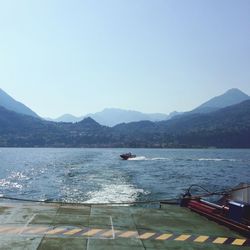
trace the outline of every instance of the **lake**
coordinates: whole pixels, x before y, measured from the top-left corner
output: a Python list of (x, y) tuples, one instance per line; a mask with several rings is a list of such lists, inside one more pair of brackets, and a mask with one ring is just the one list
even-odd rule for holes
[[(5, 196), (41, 200), (48, 199), (69, 202), (87, 202), (91, 203), (112, 202), (131, 202), (141, 200), (152, 200), (176, 198), (192, 184), (198, 184), (212, 191), (233, 187), (241, 182), (250, 182), (250, 149), (119, 149), (51, 148), (0, 148), (0, 193)], [(126, 161), (120, 159), (119, 155), (130, 151), (138, 156), (136, 158)]]

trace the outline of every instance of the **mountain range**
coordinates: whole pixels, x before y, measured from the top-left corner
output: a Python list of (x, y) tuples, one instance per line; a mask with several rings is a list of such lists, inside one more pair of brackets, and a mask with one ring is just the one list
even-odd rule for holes
[(88, 114), (84, 116), (77, 117), (73, 115), (69, 114), (65, 114), (55, 119), (47, 118), (48, 120), (58, 122), (78, 122), (82, 120), (87, 117), (90, 117), (102, 125), (108, 126), (111, 127), (116, 125), (120, 123), (129, 123), (129, 122), (145, 120), (156, 121), (165, 120), (169, 118), (170, 116), (165, 114), (159, 113), (154, 113), (150, 114), (144, 113), (137, 111), (120, 109), (116, 108), (107, 108), (103, 110), (92, 114)]
[[(249, 99), (249, 96), (238, 89), (234, 88), (229, 90), (223, 94), (210, 99), (191, 111), (185, 112), (178, 112), (174, 111), (168, 115), (167, 114), (157, 113), (148, 114), (136, 111), (130, 110), (126, 110), (114, 108), (107, 108), (99, 112), (94, 113), (83, 116), (77, 117), (70, 114), (65, 114), (61, 116), (56, 119), (45, 118), (45, 120), (57, 122), (79, 122), (85, 118), (90, 117), (100, 124), (106, 126), (112, 127), (121, 123), (127, 123), (141, 121), (145, 120), (150, 121), (156, 122), (157, 121), (168, 120), (174, 117), (182, 115), (186, 115), (192, 113), (208, 113), (232, 105), (236, 104)], [(15, 100), (5, 92), (0, 89), (0, 106), (4, 107), (7, 109), (17, 112), (17, 113), (29, 115), (35, 117), (39, 117), (36, 113), (29, 108), (23, 104)]]
[[(212, 99), (192, 111), (176, 116), (171, 119), (153, 122), (144, 120), (135, 122), (123, 123), (110, 127), (101, 125), (93, 119), (88, 117), (78, 122), (72, 123), (47, 121), (34, 115), (29, 115), (8, 109), (2, 105), (0, 108), (0, 146), (23, 147), (227, 147), (225, 148), (238, 147), (245, 148), (250, 147), (250, 98), (238, 89), (232, 89), (222, 95)], [(208, 106), (216, 109), (212, 109), (204, 111)], [(202, 112), (199, 111), (201, 106)]]
[(103, 125), (112, 127), (118, 124), (123, 123), (127, 123), (141, 121), (146, 120), (155, 122), (157, 121), (166, 120), (170, 119), (175, 116), (184, 115), (191, 113), (208, 113), (232, 105), (236, 104), (249, 99), (249, 96), (238, 89), (234, 88), (229, 90), (223, 94), (210, 99), (191, 111), (185, 112), (178, 112), (174, 111), (169, 114), (155, 113), (149, 114), (136, 111), (119, 109), (115, 108), (107, 108), (102, 111), (96, 113), (90, 114), (83, 116), (77, 117), (70, 114), (65, 114), (55, 119), (47, 119), (51, 121), (62, 122), (78, 122), (87, 117), (91, 117), (100, 124)]

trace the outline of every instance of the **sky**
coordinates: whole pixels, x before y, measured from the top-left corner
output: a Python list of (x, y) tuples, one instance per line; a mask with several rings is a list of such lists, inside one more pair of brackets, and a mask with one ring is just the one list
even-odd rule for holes
[(238, 88), (250, 95), (250, 0), (244, 0), (109, 0), (21, 0), (0, 0), (0, 87), (15, 99), (22, 102), (41, 116), (54, 118), (66, 113), (79, 116), (100, 111), (105, 108), (118, 108), (141, 111), (147, 113), (181, 111), (188, 111), (213, 97), (221, 94), (231, 88)]

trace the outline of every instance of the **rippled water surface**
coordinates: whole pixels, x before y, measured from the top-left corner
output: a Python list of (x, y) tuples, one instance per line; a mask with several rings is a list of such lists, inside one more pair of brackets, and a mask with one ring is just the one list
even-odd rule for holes
[[(250, 182), (250, 150), (230, 149), (118, 149), (41, 149), (35, 148), (31, 149), (19, 148), (0, 148), (0, 193), (6, 196), (34, 199), (48, 199), (75, 202), (129, 202), (137, 200), (143, 200), (173, 198), (178, 197), (190, 184), (199, 184), (212, 191), (231, 187), (243, 182)], [(119, 155), (129, 151), (135, 153), (137, 157), (127, 161), (120, 160)]]

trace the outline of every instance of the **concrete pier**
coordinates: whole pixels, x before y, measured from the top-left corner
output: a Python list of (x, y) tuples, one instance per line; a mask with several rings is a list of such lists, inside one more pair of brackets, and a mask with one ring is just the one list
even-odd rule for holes
[(174, 205), (165, 205), (161, 208), (148, 208), (136, 206), (94, 206), (51, 204), (22, 202), (10, 202), (3, 199), (0, 204), (0, 249), (28, 249), (51, 250), (49, 249), (96, 250), (106, 249), (109, 250), (115, 249), (120, 250), (130, 250), (185, 249), (245, 249), (250, 249), (250, 241), (237, 233), (230, 230), (184, 208)]

